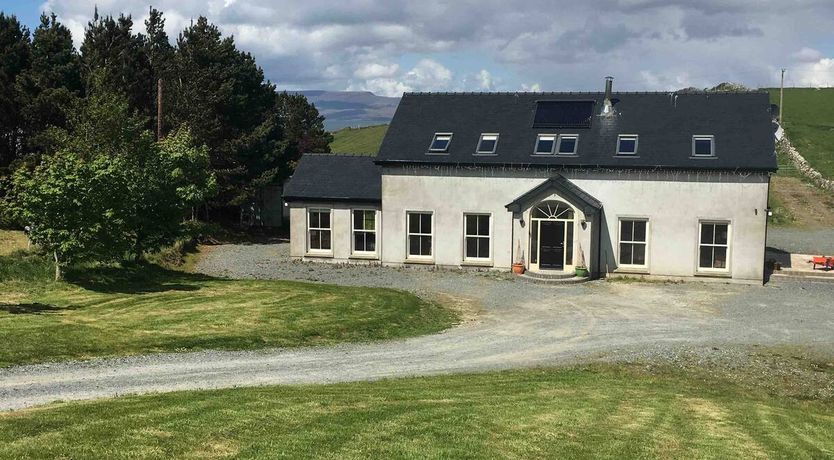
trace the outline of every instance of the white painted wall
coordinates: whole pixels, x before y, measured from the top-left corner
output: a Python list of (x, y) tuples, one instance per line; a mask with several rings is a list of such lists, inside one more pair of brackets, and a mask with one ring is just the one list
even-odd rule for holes
[(738, 279), (761, 280), (763, 275), (768, 177), (764, 174), (754, 174), (623, 171), (609, 172), (505, 168), (410, 166), (399, 168), (386, 168), (382, 181), (382, 262), (392, 264), (406, 263), (406, 210), (435, 212), (434, 264), (456, 266), (461, 265), (463, 250), (463, 212), (488, 212), (493, 214), (493, 266), (507, 269), (513, 261), (511, 254), (518, 241), (523, 241), (526, 255), (526, 231), (517, 220), (514, 228), (512, 215), (503, 207), (557, 172), (602, 202), (604, 208), (601, 221), (601, 266), (597, 267), (587, 245), (598, 243), (591, 241), (591, 226), (579, 233), (590, 270), (604, 272), (617, 270), (618, 218), (623, 217), (644, 217), (650, 219), (649, 254), (649, 274), (669, 276), (697, 276), (698, 224), (701, 219), (729, 220), (731, 224), (729, 274)]
[[(379, 206), (360, 203), (331, 203), (327, 204), (315, 203), (293, 202), (289, 204), (290, 210), (290, 257), (296, 259), (305, 259), (337, 262), (358, 261), (378, 261), (382, 242), (380, 231), (381, 226)], [(372, 209), (377, 210), (377, 252), (376, 256), (352, 254), (352, 226), (351, 211), (355, 209)], [(331, 228), (332, 250), (330, 254), (312, 253), (307, 250), (307, 209), (331, 209)]]

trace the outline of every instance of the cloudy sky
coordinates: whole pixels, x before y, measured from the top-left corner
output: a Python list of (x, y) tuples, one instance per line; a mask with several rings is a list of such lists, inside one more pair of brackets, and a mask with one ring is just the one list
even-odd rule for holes
[[(778, 85), (779, 68), (787, 67), (786, 81), (789, 86), (834, 86), (834, 0), (527, 0), (516, 2), (504, 0), (448, 1), (346, 0), (330, 1), (308, 0), (266, 1), (244, 0), (155, 0), (152, 5), (166, 13), (168, 33), (173, 37), (194, 18), (204, 14), (226, 34), (233, 34), (239, 47), (253, 53), (271, 80), (286, 89), (368, 90), (381, 95), (400, 95), (403, 91), (600, 90), (605, 75), (614, 75), (616, 89), (659, 90), (710, 86), (727, 80), (755, 87)], [(102, 14), (130, 13), (140, 25), (147, 15), (149, 1), (117, 0), (0, 0), (0, 10), (16, 14), (33, 28), (41, 11), (54, 11), (79, 40), (96, 4)]]

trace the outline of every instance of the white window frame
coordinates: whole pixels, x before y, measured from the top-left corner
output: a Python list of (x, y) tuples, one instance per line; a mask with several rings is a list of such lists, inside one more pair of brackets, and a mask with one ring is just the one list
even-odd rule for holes
[[(306, 236), (307, 254), (312, 255), (317, 255), (332, 256), (334, 243), (333, 238), (333, 212), (332, 208), (314, 207), (316, 208), (307, 208), (307, 227)], [(324, 249), (312, 248), (311, 243), (311, 230), (328, 231), (330, 235), (330, 249)], [(329, 217), (329, 228), (311, 226), (311, 213), (327, 213)]]
[[(469, 211), (463, 213), (463, 223), (462, 227), (463, 237), (463, 261), (468, 262), (484, 264), (491, 264), (493, 256), (493, 217), (491, 212), (467, 212)], [(488, 233), (486, 236), (482, 235), (471, 235), (467, 233), (467, 216), (483, 216), (488, 218)], [(467, 239), (470, 238), (486, 239), (488, 247), (488, 257), (484, 258), (480, 257), (469, 257), (467, 254)]]
[[(538, 134), (534, 148), (533, 155), (536, 156), (553, 155), (558, 141), (558, 134), (548, 134), (544, 133), (542, 134)], [(539, 142), (544, 138), (552, 138), (552, 146), (549, 152), (539, 152), (538, 150)]]
[[(434, 235), (435, 231), (435, 214), (433, 211), (419, 210), (407, 210), (405, 213), (405, 222), (406, 236), (405, 247), (406, 261), (430, 262), (434, 260), (435, 248), (436, 248)], [(431, 250), (429, 255), (414, 255), (410, 254), (410, 236), (429, 236), (431, 239)], [(413, 214), (429, 214), (431, 217), (431, 228), (430, 233), (412, 233), (410, 227), (410, 216)]]
[[(481, 155), (488, 155), (496, 153), (499, 139), (499, 133), (481, 133), (478, 143), (476, 147), (476, 154)], [(488, 150), (481, 150), (481, 143), (485, 140), (493, 140), (491, 139), (485, 139), (489, 137), (494, 137), (495, 142), (492, 150), (486, 151)]]
[[(616, 155), (626, 157), (635, 157), (638, 155), (639, 143), (639, 136), (636, 134), (619, 134), (617, 141), (617, 150)], [(625, 138), (633, 138), (635, 147), (634, 148), (634, 152), (622, 152), (620, 146), (621, 141)]]
[[(433, 135), (428, 151), (431, 153), (448, 153), (451, 144), (453, 133), (449, 132), (438, 132)], [(445, 148), (441, 149), (432, 148), (439, 137), (449, 137)]]
[[(650, 245), (651, 235), (650, 237), (651, 226), (650, 219), (646, 217), (630, 216), (621, 216), (618, 220), (618, 233), (617, 256), (618, 268), (648, 270), (650, 258)], [(639, 264), (630, 264), (622, 263), (621, 254), (621, 244), (623, 243), (635, 245), (642, 244), (645, 246), (644, 257), (645, 263), (641, 265)], [(622, 238), (622, 226), (624, 221), (631, 222), (640, 221), (646, 223), (645, 237), (645, 241), (637, 241), (633, 239), (629, 241), (624, 241)]]
[[(716, 157), (715, 146), (715, 139), (714, 135), (692, 135), (691, 157), (696, 158), (712, 158)], [(710, 141), (710, 155), (696, 154), (696, 141), (701, 141), (706, 140)]]
[[(380, 240), (378, 231), (379, 227), (379, 214), (378, 210), (371, 208), (353, 208), (350, 210), (351, 216), (351, 254), (361, 256), (377, 256), (379, 249)], [(355, 244), (355, 235), (357, 232), (366, 233), (373, 233), (375, 238), (374, 251), (361, 251), (356, 249)], [(374, 216), (374, 230), (356, 229), (355, 224), (356, 215), (354, 213), (358, 211), (367, 212), (372, 212)]]
[[(579, 134), (560, 134), (556, 143), (555, 150), (555, 155), (565, 155), (563, 156), (576, 155), (578, 151)], [(571, 152), (560, 152), (561, 145), (564, 138), (573, 139), (574, 141), (574, 150)]]
[[(732, 221), (725, 219), (699, 219), (697, 228), (696, 271), (697, 273), (718, 274), (729, 274), (731, 270), (732, 227)], [(726, 253), (725, 268), (700, 267), (700, 255), (702, 246), (717, 247), (726, 247)], [(711, 225), (727, 225), (727, 241), (726, 245), (711, 243), (702, 244), (701, 240), (702, 228), (704, 224)]]

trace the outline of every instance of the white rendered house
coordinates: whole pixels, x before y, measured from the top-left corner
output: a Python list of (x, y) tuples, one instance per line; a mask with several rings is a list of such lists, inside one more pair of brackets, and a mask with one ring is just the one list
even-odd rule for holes
[(624, 274), (763, 280), (770, 176), (777, 168), (769, 98), (765, 92), (721, 93), (613, 93), (608, 79), (605, 93), (410, 93), (403, 96), (377, 157), (313, 154), (303, 156), (283, 195), (291, 211), (291, 257), (304, 260), (374, 262), (390, 265), (422, 264), (452, 267), (473, 266), (507, 270), (520, 261), (531, 273), (570, 273), (583, 264), (593, 276)]

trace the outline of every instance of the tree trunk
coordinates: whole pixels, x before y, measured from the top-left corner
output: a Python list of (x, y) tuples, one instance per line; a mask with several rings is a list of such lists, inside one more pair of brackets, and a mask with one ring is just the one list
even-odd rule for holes
[(61, 268), (57, 251), (53, 251), (55, 266), (55, 281), (59, 281), (63, 278), (63, 274)]

